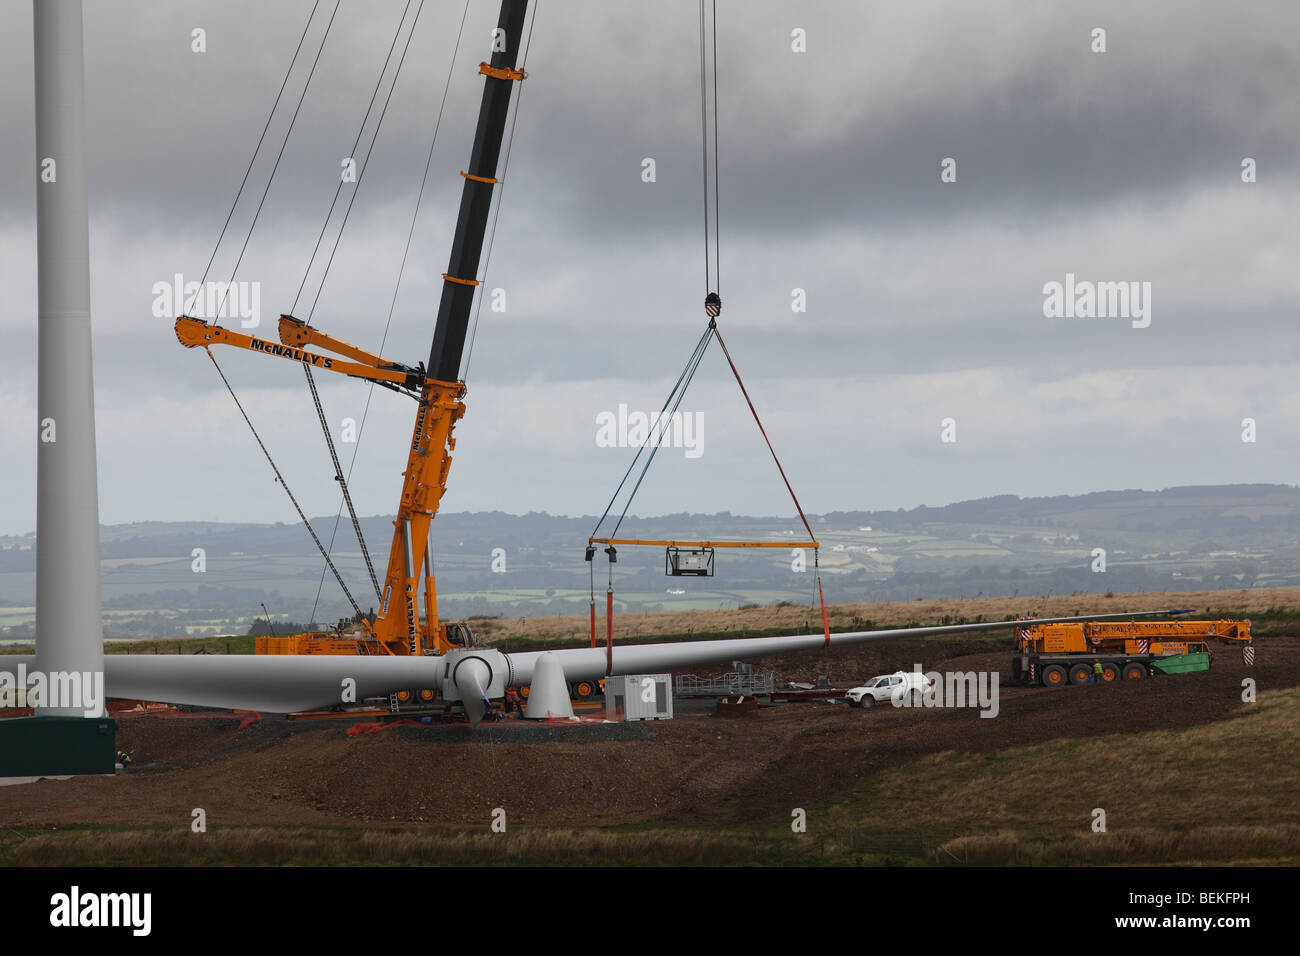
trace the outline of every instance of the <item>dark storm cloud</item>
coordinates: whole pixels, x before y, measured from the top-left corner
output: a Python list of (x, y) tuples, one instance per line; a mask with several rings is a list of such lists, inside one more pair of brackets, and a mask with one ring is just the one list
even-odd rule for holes
[[(1242, 155), (1254, 155), (1273, 176), (1296, 171), (1299, 106), (1284, 94), (1297, 72), (1297, 53), (1281, 26), (1296, 19), (1286, 4), (1251, 4), (1252, 18), (1218, 4), (1099, 4), (1047, 14), (1035, 4), (818, 4), (807, 7), (767, 3), (724, 12), (719, 49), (727, 229), (814, 232), (835, 226), (876, 231), (968, 216), (1009, 218), (1134, 199), (1152, 201), (1234, 175)], [(544, 3), (534, 37), (533, 72), (518, 130), (517, 196), (511, 213), (602, 240), (636, 242), (642, 235), (695, 235), (699, 196), (698, 56), (693, 3), (666, 4), (652, 17), (636, 6)], [(97, 207), (124, 206), (138, 225), (220, 224), (311, 5), (136, 3), (90, 4), (87, 20), (92, 178)], [(272, 198), (272, 222), (316, 229), (405, 3), (342, 4), (284, 160)], [(374, 202), (409, 194), (418, 180), (461, 11), (458, 4), (426, 4), (386, 121), (364, 200)], [(453, 118), (468, 116), (479, 96), (472, 65), (484, 56), (496, 4), (472, 3), (448, 107)], [(2, 48), (9, 67), (5, 113), (29, 117), (30, 13), (14, 3)], [(442, 129), (439, 174), (459, 169), (473, 126), (453, 120)], [(2, 145), (6, 169), (32, 164), (28, 123)], [(957, 157), (962, 185), (937, 201), (933, 184), (943, 156)], [(298, 69), (270, 137), (276, 145), (307, 71)], [(332, 5), (323, 2), (302, 53), (307, 66)], [(645, 190), (638, 176), (644, 155), (657, 159), (660, 189)], [(1088, 52), (1090, 29), (1108, 28), (1108, 53)], [(790, 53), (789, 29), (807, 29), (809, 53)], [(209, 53), (190, 53), (189, 32), (206, 28)], [(635, 217), (635, 233), (611, 209)]]
[[(1299, 109), (1298, 10), (1292, 3), (722, 3), (718, 43), (724, 335), (794, 459), (835, 463), (803, 474), (814, 510), (907, 505), (1009, 491), (1049, 493), (1240, 478), (1235, 424), (1252, 414), (1273, 443), (1300, 424), (1289, 384), (1297, 373)], [(445, 507), (587, 512), (625, 465), (620, 450), (594, 448), (594, 414), (624, 401), (656, 408), (702, 327), (703, 286), (697, 4), (541, 0), (487, 284), (509, 293), (504, 315), (483, 309), (470, 368), (472, 407)], [(312, 5), (307, 2), (119, 2), (86, 4), (87, 80), (96, 369), (104, 520), (150, 516), (285, 519), (255, 449), (205, 358), (177, 346), (169, 318), (152, 315), (153, 283), (200, 276)], [(391, 324), (388, 311), (462, 10), (460, 3), (427, 3), (315, 318), (339, 336), (409, 363), (425, 357), (477, 108), (496, 2), (471, 2), (420, 218)], [(291, 307), (405, 2), (343, 2), (239, 275), (262, 283), (263, 333)], [(31, 530), (35, 351), (34, 157), (30, 5), (10, 0), (0, 14), (0, 401), (0, 438), (12, 457), (0, 530)], [(322, 471), (320, 441), (299, 374), (232, 352), (222, 365), (305, 485)], [(1155, 320), (1143, 331), (1119, 321), (1045, 319), (1042, 286), (1070, 272), (1087, 279), (1152, 281)], [(363, 511), (390, 511), (410, 408), (387, 395), (371, 421), (357, 495)], [(689, 510), (771, 511), (775, 505), (726, 467), (734, 438), (716, 425)], [(299, 65), (213, 272), (227, 278), (307, 70)], [(1249, 448), (1251, 480), (1295, 480), (1294, 442)], [(703, 366), (697, 400), (719, 423), (735, 389), (718, 355)], [(361, 413), (365, 386), (343, 381), (324, 388), (331, 418)], [(961, 447), (938, 445), (938, 418), (961, 416)], [(303, 54), (310, 60), (333, 4), (323, 0)], [(939, 184), (940, 160), (957, 159), (957, 183)], [(297, 312), (309, 310), (322, 269), (318, 261)], [(336, 503), (327, 480), (311, 506), (331, 513)], [(1240, 182), (1244, 156), (1259, 161), (1259, 183)], [(1092, 28), (1107, 29), (1107, 53), (1089, 52)], [(1028, 448), (1047, 449), (1010, 472), (1005, 463)], [(208, 53), (190, 52), (193, 28), (206, 29)], [(806, 29), (808, 53), (791, 53), (792, 29)], [(791, 312), (792, 289), (807, 291), (808, 312)], [(643, 158), (656, 160), (657, 182), (641, 182)], [(1207, 434), (1224, 443), (1217, 457), (1200, 453)], [(159, 466), (142, 472), (137, 461), (152, 448)]]

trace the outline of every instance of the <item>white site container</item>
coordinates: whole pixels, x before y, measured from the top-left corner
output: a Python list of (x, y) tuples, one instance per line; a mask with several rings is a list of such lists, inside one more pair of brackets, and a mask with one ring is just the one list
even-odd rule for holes
[(625, 675), (606, 678), (605, 685), (606, 715), (608, 719), (619, 719), (620, 711), (626, 721), (641, 720), (673, 719), (673, 699), (671, 677), (668, 673), (651, 675)]

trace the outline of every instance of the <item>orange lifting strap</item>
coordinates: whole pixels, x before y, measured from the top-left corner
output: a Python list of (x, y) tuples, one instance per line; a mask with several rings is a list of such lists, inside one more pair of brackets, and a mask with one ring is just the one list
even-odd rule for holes
[(500, 182), (500, 179), (479, 176), (460, 171), (460, 175), (465, 178), (473, 181), (488, 184), (496, 184)]
[(483, 75), (498, 79), (507, 80), (524, 80), (527, 76), (526, 71), (509, 68), (495, 68), (486, 62), (480, 62), (479, 71)]
[(444, 273), (442, 277), (447, 281), (469, 286), (476, 286), (480, 284), (477, 280), (457, 278)]

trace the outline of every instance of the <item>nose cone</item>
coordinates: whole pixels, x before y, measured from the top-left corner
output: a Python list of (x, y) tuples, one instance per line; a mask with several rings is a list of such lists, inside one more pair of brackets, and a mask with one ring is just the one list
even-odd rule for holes
[(487, 687), (491, 679), (490, 671), (484, 662), (476, 658), (466, 658), (456, 665), (452, 674), (453, 683), (471, 724), (478, 725), (491, 705), (487, 695)]
[(562, 666), (549, 651), (538, 658), (534, 670), (525, 715), (525, 719), (566, 718), (574, 717), (566, 678)]

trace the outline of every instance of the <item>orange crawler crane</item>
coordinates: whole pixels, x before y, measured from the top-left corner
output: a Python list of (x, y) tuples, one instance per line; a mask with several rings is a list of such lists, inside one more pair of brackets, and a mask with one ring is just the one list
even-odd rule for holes
[[(1016, 630), (1018, 655), (1013, 661), (1013, 675), (1018, 682), (1051, 686), (1086, 683), (1094, 679), (1109, 682), (1144, 678), (1154, 673), (1156, 665), (1186, 655), (1205, 655), (1206, 667), (1211, 658), (1208, 643), (1212, 638), (1239, 645), (1251, 643), (1250, 622), (1246, 620), (1180, 621), (1147, 622), (1099, 622), (1028, 625)], [(1101, 677), (1095, 678), (1095, 663), (1101, 664)], [(1193, 665), (1182, 669), (1192, 670), (1205, 668)]]

